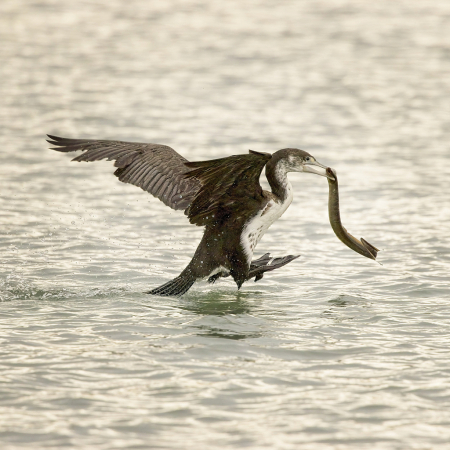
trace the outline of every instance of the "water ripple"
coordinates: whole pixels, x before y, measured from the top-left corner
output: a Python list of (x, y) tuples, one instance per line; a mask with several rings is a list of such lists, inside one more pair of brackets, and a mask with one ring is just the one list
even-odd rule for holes
[[(254, 0), (154, 2), (103, 0), (78, 7), (67, 0), (3, 0), (0, 6), (1, 61), (0, 158), (1, 207), (0, 212), (0, 439), (3, 448), (174, 449), (245, 448), (266, 449), (446, 449), (450, 440), (450, 372), (448, 368), (450, 235), (448, 121), (450, 7), (447, 1), (424, 2), (360, 2), (353, 0), (302, 2)], [(186, 266), (202, 231), (187, 224), (186, 218), (134, 187), (116, 182), (111, 162), (76, 164), (66, 155), (48, 151), (42, 137), (46, 132), (69, 136), (156, 142), (171, 145), (192, 161), (257, 150), (270, 151), (291, 146), (304, 148), (339, 172), (343, 221), (348, 230), (381, 248), (380, 265), (364, 259), (339, 243), (329, 226), (326, 208), (328, 189), (324, 178), (292, 173), (295, 196), (292, 206), (264, 237), (256, 250), (276, 255), (301, 254), (301, 258), (238, 291), (231, 280), (197, 285), (182, 299), (153, 297), (143, 293), (177, 275)]]

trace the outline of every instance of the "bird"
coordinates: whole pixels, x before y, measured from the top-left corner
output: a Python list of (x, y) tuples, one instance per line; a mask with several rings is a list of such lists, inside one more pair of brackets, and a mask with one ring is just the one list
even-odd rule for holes
[[(244, 282), (253, 278), (258, 282), (265, 273), (282, 267), (300, 256), (296, 255), (274, 258), (268, 252), (256, 260), (252, 260), (255, 247), (268, 229), (286, 211), (293, 199), (293, 190), (286, 174), (290, 172), (303, 172), (333, 178), (333, 173), (306, 151), (296, 148), (286, 148), (270, 153), (249, 150), (248, 154), (243, 154), (205, 161), (190, 162), (167, 145), (109, 140), (71, 139), (47, 134), (53, 151), (66, 152), (82, 151), (72, 161), (114, 160), (115, 175), (122, 182), (137, 186), (148, 192), (174, 210), (183, 210), (191, 224), (204, 227), (204, 233), (192, 259), (180, 275), (166, 283), (146, 293), (161, 296), (180, 296), (187, 292), (196, 281), (205, 280), (213, 284), (218, 278), (232, 276), (239, 290)], [(271, 191), (263, 190), (259, 181), (263, 168)]]

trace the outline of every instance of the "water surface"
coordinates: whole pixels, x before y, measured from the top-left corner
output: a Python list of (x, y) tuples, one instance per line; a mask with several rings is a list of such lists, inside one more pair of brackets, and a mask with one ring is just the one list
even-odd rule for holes
[[(200, 2), (193, 0), (154, 2), (108, 0), (93, 2), (3, 0), (0, 6), (1, 107), (0, 112), (0, 327), (0, 440), (2, 448), (189, 449), (447, 449), (450, 441), (449, 286), (450, 271), (449, 180), (450, 3), (443, 1), (389, 1), (323, 0), (314, 2), (242, 0)], [(355, 236), (362, 236), (380, 249), (381, 266), (351, 251), (335, 237), (327, 220), (327, 180), (308, 174), (291, 174), (295, 202), (258, 244), (256, 257), (268, 251), (274, 255), (301, 254), (301, 258), (238, 291), (232, 281), (197, 285), (181, 299), (152, 297), (142, 293), (176, 276), (190, 259), (203, 232), (142, 190), (116, 181), (111, 162), (70, 163), (70, 156), (47, 150), (44, 133), (73, 137), (104, 138), (168, 144), (192, 161), (254, 151), (273, 151), (290, 146), (303, 148), (339, 173), (343, 225)]]

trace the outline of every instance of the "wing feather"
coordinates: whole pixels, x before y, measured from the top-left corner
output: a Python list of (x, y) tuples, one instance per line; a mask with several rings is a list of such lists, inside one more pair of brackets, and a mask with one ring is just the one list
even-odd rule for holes
[(157, 182), (155, 183), (154, 187), (156, 194), (157, 192), (158, 197), (160, 196), (162, 188), (163, 185), (166, 180), (164, 174), (161, 174)]
[(185, 175), (188, 170), (185, 164), (187, 160), (170, 147), (164, 145), (135, 143), (119, 141), (79, 139), (71, 139), (48, 135), (48, 142), (54, 146), (52, 149), (61, 152), (83, 151), (77, 156), (72, 161), (95, 161), (104, 159), (115, 160), (114, 166), (118, 168), (114, 173), (122, 182), (132, 184), (140, 187), (161, 200), (168, 206), (176, 210), (186, 209), (198, 192), (201, 186), (200, 182), (193, 176), (186, 180)]
[(155, 192), (155, 195), (157, 195), (157, 192), (159, 188), (159, 183), (161, 179), (164, 176), (159, 172), (157, 172), (154, 176), (154, 177), (147, 176), (146, 180), (147, 184), (147, 189), (150, 189)]
[(271, 158), (270, 154), (251, 151), (249, 155), (240, 155), (208, 161), (186, 163), (186, 167), (193, 169), (185, 175), (187, 179), (196, 179), (200, 181), (201, 187), (187, 211), (190, 222), (197, 225), (215, 225), (233, 217), (237, 220), (248, 217), (249, 211), (257, 211), (264, 200), (262, 188), (259, 183), (259, 179), (262, 169)]
[(134, 177), (136, 180), (136, 185), (141, 188), (144, 189), (144, 184), (147, 174), (148, 176), (151, 172), (156, 173), (157, 169), (144, 165), (145, 166), (141, 167), (138, 165), (136, 165), (136, 172), (137, 173), (133, 174), (128, 173), (124, 175), (124, 182), (129, 182), (130, 177)]
[(160, 194), (163, 201), (166, 201), (168, 192), (166, 191), (170, 191), (170, 179), (166, 179), (163, 184), (160, 190)]

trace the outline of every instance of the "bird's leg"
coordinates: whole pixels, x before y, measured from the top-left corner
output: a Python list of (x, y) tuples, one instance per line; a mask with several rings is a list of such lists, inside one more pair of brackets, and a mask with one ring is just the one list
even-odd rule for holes
[(229, 272), (228, 274), (224, 274), (221, 272), (219, 272), (209, 277), (207, 281), (209, 281), (207, 282), (213, 284), (221, 277), (225, 277), (229, 276)]

